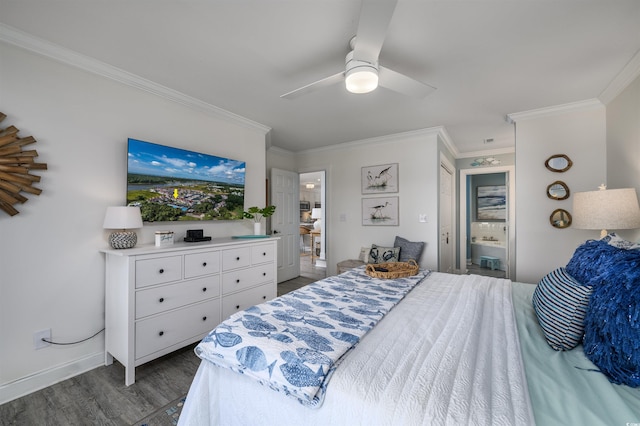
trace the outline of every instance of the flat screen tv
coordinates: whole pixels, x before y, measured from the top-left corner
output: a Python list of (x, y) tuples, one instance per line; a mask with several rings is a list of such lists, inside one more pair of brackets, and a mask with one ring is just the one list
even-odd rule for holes
[(140, 207), (144, 222), (175, 221), (232, 220), (241, 219), (244, 206), (245, 182), (245, 162), (156, 144), (128, 138), (127, 194), (127, 205)]

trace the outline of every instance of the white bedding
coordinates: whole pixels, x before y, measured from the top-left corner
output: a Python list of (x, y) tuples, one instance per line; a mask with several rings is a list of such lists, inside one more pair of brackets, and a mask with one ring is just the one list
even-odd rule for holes
[(321, 407), (326, 389), (333, 373), (340, 363), (368, 332), (416, 286), (428, 275), (428, 271), (420, 271), (412, 276), (391, 280), (368, 277), (361, 268), (336, 276), (328, 277), (265, 303), (250, 308), (232, 315), (207, 335), (195, 349), (196, 354), (202, 359), (252, 378), (260, 383), (297, 400), (302, 404), (311, 407)]
[(453, 275), (434, 272), (418, 286), (370, 332), (366, 335), (335, 372), (327, 388), (324, 404), (320, 409), (310, 409), (244, 376), (203, 361), (194, 379), (179, 421), (179, 425), (400, 425), (432, 424), (437, 425), (534, 425), (512, 306), (510, 281), (472, 275)]

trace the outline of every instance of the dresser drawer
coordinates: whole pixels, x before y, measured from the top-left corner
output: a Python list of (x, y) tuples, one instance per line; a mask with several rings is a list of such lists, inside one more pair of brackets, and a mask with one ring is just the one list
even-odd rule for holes
[(136, 281), (135, 286), (137, 288), (180, 280), (182, 277), (182, 256), (171, 256), (167, 257), (163, 257), (140, 260), (136, 260), (136, 266), (135, 271)]
[(244, 267), (251, 266), (251, 247), (243, 247), (241, 248), (224, 250), (222, 253), (223, 258), (222, 263), (223, 271)]
[(208, 252), (204, 252), (184, 255), (185, 278), (191, 278), (211, 274), (218, 273), (220, 268), (219, 264), (220, 252), (218, 251), (212, 251)]
[(206, 333), (215, 327), (220, 321), (220, 310), (219, 299), (209, 301), (190, 306), (136, 322), (135, 331), (135, 358), (139, 359), (170, 346)]
[(152, 288), (138, 291), (137, 290), (135, 302), (136, 308), (135, 312), (137, 320), (138, 319), (193, 303), (216, 297), (220, 295), (220, 279), (219, 275), (211, 276)]
[(277, 293), (275, 281), (238, 293), (224, 296), (222, 300), (222, 319), (225, 319), (237, 312), (258, 304), (263, 303), (276, 297)]
[(267, 264), (236, 271), (226, 272), (223, 274), (222, 283), (222, 293), (227, 294), (233, 292), (238, 291), (269, 281), (275, 280), (273, 264)]
[(273, 262), (275, 258), (275, 252), (274, 248), (272, 244), (259, 245), (252, 247), (252, 264), (257, 264), (262, 263)]

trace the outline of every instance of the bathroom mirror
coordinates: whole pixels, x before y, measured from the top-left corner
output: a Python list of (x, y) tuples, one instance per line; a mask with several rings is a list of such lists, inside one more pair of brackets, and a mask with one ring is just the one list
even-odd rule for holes
[(545, 163), (545, 167), (550, 170), (554, 172), (564, 172), (570, 169), (573, 163), (567, 155), (561, 154), (557, 154), (548, 158)]
[(557, 200), (564, 200), (570, 197), (570, 191), (568, 187), (564, 182), (560, 181), (555, 181), (547, 187), (547, 196), (552, 199)]
[(550, 222), (553, 227), (561, 229), (566, 228), (570, 226), (572, 221), (572, 218), (570, 213), (563, 209), (557, 209), (553, 211), (550, 217)]

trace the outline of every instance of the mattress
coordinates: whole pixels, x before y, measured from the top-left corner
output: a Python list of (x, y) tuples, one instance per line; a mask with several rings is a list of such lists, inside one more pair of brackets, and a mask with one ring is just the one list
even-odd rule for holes
[(512, 305), (511, 281), (486, 277), (434, 273), (417, 286), (367, 334), (361, 340), (336, 369), (327, 387), (324, 403), (317, 409), (306, 407), (244, 375), (203, 360), (194, 379), (180, 419), (180, 425), (329, 425), (421, 425), (455, 425), (466, 424), (489, 425), (529, 425), (534, 423)]
[(535, 285), (519, 283), (513, 283), (513, 300), (529, 392), (536, 422), (540, 425), (582, 425), (633, 426), (640, 425), (640, 389), (611, 383), (584, 354), (581, 345), (570, 351), (555, 351), (547, 344), (541, 329), (538, 324), (531, 301)]

